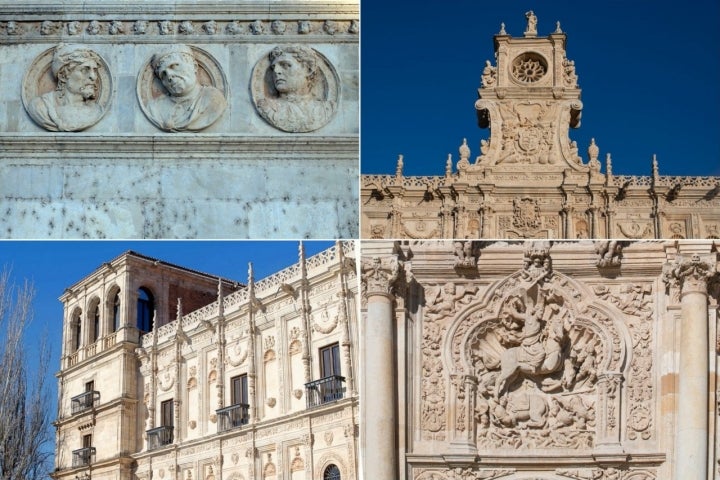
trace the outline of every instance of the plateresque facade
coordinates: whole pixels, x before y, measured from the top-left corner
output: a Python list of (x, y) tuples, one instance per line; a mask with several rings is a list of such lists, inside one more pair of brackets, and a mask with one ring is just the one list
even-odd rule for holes
[[(372, 378), (374, 405), (361, 401), (363, 424), (366, 433), (385, 423), (395, 425), (394, 433), (380, 439), (364, 436), (365, 455), (384, 462), (367, 461), (375, 470), (365, 470), (366, 478), (394, 478), (405, 480), (658, 480), (711, 479), (720, 477), (718, 365), (720, 361), (718, 319), (720, 243), (706, 240), (652, 241), (437, 241), (415, 240), (401, 242), (369, 241), (362, 244), (362, 323), (379, 334), (364, 344), (366, 358), (364, 379)], [(386, 382), (382, 379), (395, 369), (399, 381)]]
[(614, 175), (610, 153), (605, 158), (605, 173), (601, 172), (600, 150), (593, 140), (584, 159), (576, 142), (569, 139), (569, 128), (579, 128), (582, 106), (575, 63), (566, 56), (566, 36), (559, 28), (546, 37), (538, 37), (535, 16), (528, 11), (528, 24), (523, 37), (511, 37), (503, 28), (494, 38), (496, 65), (486, 62), (476, 107), (480, 128), (490, 128), (490, 138), (481, 141), (480, 154), (473, 158), (466, 141), (459, 148), (459, 159), (454, 166), (451, 156), (447, 160), (445, 176), (403, 176), (403, 156), (398, 159), (395, 175), (363, 175), (361, 183), (361, 238), (609, 238), (632, 239), (663, 238), (720, 238), (720, 177), (660, 176), (656, 158), (652, 159), (651, 176)]
[(180, 0), (147, 2), (94, 0), (54, 3), (33, 0), (0, 4), (0, 110), (0, 227), (3, 238), (356, 238), (358, 233), (358, 57), (359, 13), (357, 0), (323, 3), (315, 0), (226, 2)]
[(357, 285), (354, 244), (337, 242), (334, 247), (306, 259), (301, 245), (298, 263), (256, 282), (250, 267), (247, 286), (129, 252), (124, 253), (67, 289), (60, 299), (64, 305), (63, 341), (59, 388), (55, 479), (135, 480), (166, 479), (186, 480), (299, 479), (357, 479), (358, 462), (358, 394), (354, 376), (357, 368)]

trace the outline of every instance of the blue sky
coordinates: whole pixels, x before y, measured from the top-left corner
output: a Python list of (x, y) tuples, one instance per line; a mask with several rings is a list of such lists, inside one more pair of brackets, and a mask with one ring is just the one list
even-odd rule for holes
[(504, 21), (508, 35), (521, 38), (526, 25), (525, 12), (532, 9), (538, 18), (538, 35), (545, 36), (554, 30), (558, 19), (567, 37), (568, 58), (575, 61), (584, 106), (581, 127), (570, 132), (570, 138), (576, 140), (583, 156), (592, 136), (596, 139), (602, 160), (610, 151), (615, 174), (649, 175), (652, 154), (657, 153), (661, 175), (720, 175), (720, 61), (720, 3), (716, 0), (693, 0), (688, 2), (607, 0), (602, 2), (586, 2), (550, 0), (546, 2), (465, 0), (413, 2), (403, 0), (390, 2), (364, 1), (361, 8), (362, 22), (361, 55), (362, 92), (361, 169), (363, 173), (394, 173), (398, 153), (404, 154), (404, 172), (408, 175), (443, 175), (448, 152), (458, 161), (458, 147), (466, 136), (474, 158), (479, 152), (480, 139), (489, 138), (489, 130), (478, 128), (474, 106), (485, 60), (494, 61), (493, 36)]
[[(257, 281), (298, 261), (298, 241), (272, 241), (260, 242), (248, 241), (226, 242), (184, 241), (73, 241), (23, 242), (1, 241), (0, 246), (0, 268), (11, 268), (11, 278), (17, 286), (26, 279), (34, 283), (36, 294), (34, 309), (35, 315), (26, 337), (27, 350), (31, 363), (31, 371), (36, 367), (33, 359), (37, 357), (37, 340), (46, 330), (52, 350), (51, 369), (48, 375), (48, 381), (51, 387), (52, 417), (55, 418), (55, 407), (57, 382), (53, 375), (59, 368), (63, 310), (58, 298), (66, 288), (92, 272), (102, 264), (129, 250), (185, 267), (245, 283), (247, 279), (248, 262), (252, 262)], [(306, 255), (311, 256), (332, 246), (335, 242), (321, 241), (305, 241)]]

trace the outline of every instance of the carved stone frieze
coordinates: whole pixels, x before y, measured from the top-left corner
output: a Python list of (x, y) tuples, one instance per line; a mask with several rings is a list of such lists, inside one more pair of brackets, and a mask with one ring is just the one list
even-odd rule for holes
[(228, 20), (220, 17), (203, 21), (183, 20), (179, 22), (162, 19), (155, 20), (124, 18), (122, 20), (105, 18), (99, 19), (77, 19), (60, 20), (50, 19), (37, 21), (20, 19), (0, 23), (0, 36), (5, 35), (29, 40), (38, 35), (52, 37), (77, 36), (84, 32), (91, 36), (133, 37), (137, 35), (149, 36), (162, 35), (200, 38), (210, 36), (227, 36), (267, 34), (272, 35), (357, 35), (359, 31), (359, 20), (339, 20), (315, 18), (311, 20), (303, 19), (294, 20), (269, 18), (253, 20)]
[(258, 112), (271, 125), (286, 132), (301, 133), (315, 131), (330, 122), (337, 108), (340, 94), (340, 82), (334, 68), (327, 58), (315, 49), (298, 45), (276, 47), (259, 61), (253, 69), (251, 88), (252, 98)]

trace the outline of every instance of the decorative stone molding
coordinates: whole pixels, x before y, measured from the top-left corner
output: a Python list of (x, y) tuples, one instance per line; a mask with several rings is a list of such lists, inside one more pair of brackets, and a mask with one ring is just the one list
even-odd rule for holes
[(338, 75), (329, 60), (316, 50), (308, 47), (297, 45), (278, 46), (258, 61), (253, 70), (251, 85), (252, 99), (259, 114), (271, 125), (286, 132), (299, 133), (311, 132), (327, 124), (332, 118), (337, 108), (340, 94), (340, 83)]
[(223, 16), (207, 20), (175, 20), (146, 18), (138, 19), (91, 19), (82, 18), (63, 20), (51, 20), (31, 21), (18, 19), (0, 23), (0, 37), (5, 36), (22, 41), (46, 40), (42, 37), (54, 38), (81, 37), (85, 35), (116, 42), (126, 37), (126, 41), (137, 41), (137, 37), (152, 39), (156, 36), (174, 36), (196, 40), (205, 41), (213, 38), (226, 40), (233, 37), (254, 35), (273, 36), (346, 36), (355, 37), (359, 32), (359, 21), (355, 19), (336, 20), (332, 19), (274, 18), (267, 18), (252, 20), (229, 20)]

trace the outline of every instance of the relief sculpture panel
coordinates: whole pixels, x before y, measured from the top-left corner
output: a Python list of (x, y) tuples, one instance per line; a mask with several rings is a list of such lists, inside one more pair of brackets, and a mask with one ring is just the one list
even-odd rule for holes
[(61, 44), (44, 52), (36, 58), (28, 70), (23, 81), (22, 96), (24, 106), (33, 121), (43, 128), (50, 131), (69, 132), (84, 130), (96, 124), (106, 114), (111, 98), (113, 88), (108, 66), (99, 54), (91, 49), (81, 45)]
[(226, 108), (227, 83), (219, 64), (206, 52), (198, 48), (180, 44), (168, 46), (154, 54), (141, 71), (137, 83), (137, 94), (142, 110), (150, 121), (159, 128), (169, 132), (200, 131), (215, 123), (222, 115)]
[(251, 88), (252, 97), (258, 113), (270, 124), (279, 130), (296, 133), (303, 133), (317, 130), (329, 123), (337, 109), (339, 96), (339, 79), (331, 63), (321, 54), (312, 48), (296, 45), (276, 47), (258, 62), (253, 70)]
[(479, 450), (532, 449), (593, 450), (599, 448), (620, 448), (623, 398), (629, 394), (634, 404), (629, 408), (630, 439), (651, 437), (643, 432), (652, 424), (653, 408), (643, 399), (652, 385), (652, 362), (648, 348), (650, 328), (641, 321), (626, 322), (621, 310), (646, 308), (642, 302), (646, 286), (633, 289), (621, 305), (598, 298), (591, 290), (552, 268), (548, 242), (537, 242), (525, 251), (524, 267), (485, 291), (472, 284), (457, 285), (451, 282), (441, 286), (426, 286), (426, 305), (423, 322), (421, 427), (426, 439), (459, 438), (469, 433), (470, 442)]

